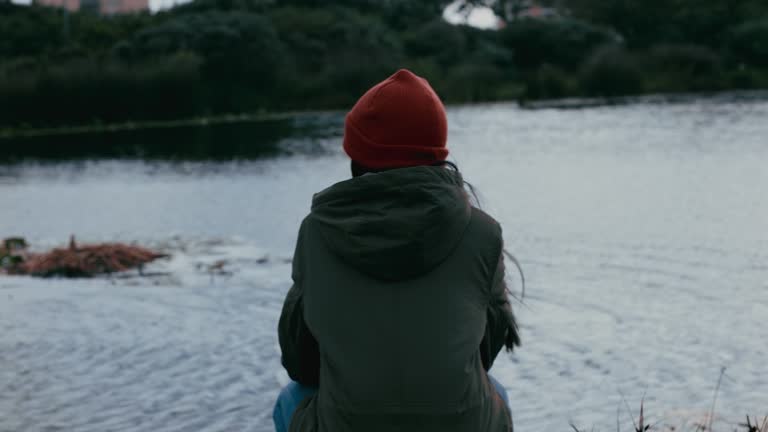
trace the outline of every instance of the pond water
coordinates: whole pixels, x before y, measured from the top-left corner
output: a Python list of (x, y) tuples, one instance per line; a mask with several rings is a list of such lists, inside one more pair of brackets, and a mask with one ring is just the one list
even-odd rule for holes
[[(451, 157), (479, 192), (482, 206), (502, 223), (507, 246), (520, 259), (528, 280), (525, 305), (516, 304), (525, 345), (513, 354), (502, 354), (491, 372), (508, 387), (517, 430), (570, 430), (570, 421), (582, 429), (615, 430), (617, 413), (623, 430), (631, 430), (644, 395), (646, 420), (677, 426), (702, 421), (709, 410), (722, 366), (726, 368), (717, 399), (717, 427), (727, 432), (747, 414), (768, 415), (768, 110), (768, 101), (709, 98), (670, 104), (650, 103), (578, 110), (521, 110), (511, 103), (450, 108), (449, 113)], [(72, 233), (81, 241), (132, 241), (170, 252), (173, 258), (149, 266), (156, 276), (72, 281), (0, 277), (0, 431), (190, 431), (270, 430), (273, 399), (287, 378), (280, 366), (276, 327), (282, 301), (290, 282), (290, 259), (299, 223), (308, 211), (312, 194), (348, 176), (348, 163), (340, 148), (342, 115), (326, 113), (321, 121), (295, 120), (312, 125), (271, 141), (274, 148), (260, 159), (245, 151), (245, 159), (191, 157), (131, 159), (85, 159), (61, 162), (28, 162), (0, 166), (0, 236), (24, 235), (36, 250), (64, 244)], [(209, 270), (223, 260), (224, 272)], [(512, 287), (521, 288), (511, 274)]]

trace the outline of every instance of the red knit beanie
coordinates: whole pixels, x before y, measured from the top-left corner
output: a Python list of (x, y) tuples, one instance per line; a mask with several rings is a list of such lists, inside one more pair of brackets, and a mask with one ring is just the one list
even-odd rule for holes
[(448, 154), (446, 146), (447, 132), (447, 121), (444, 106), (437, 95), (426, 80), (405, 69), (401, 69), (389, 78), (370, 89), (362, 96), (347, 115), (345, 120), (344, 149), (352, 160), (365, 167), (374, 169), (395, 168), (432, 164), (445, 160)]

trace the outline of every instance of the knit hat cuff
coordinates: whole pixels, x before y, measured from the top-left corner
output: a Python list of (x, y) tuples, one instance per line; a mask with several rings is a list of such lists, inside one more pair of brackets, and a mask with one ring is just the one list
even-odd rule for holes
[(421, 165), (428, 165), (443, 161), (447, 158), (449, 151), (446, 147), (440, 147), (402, 144), (398, 145), (381, 145), (366, 137), (354, 124), (353, 120), (348, 116), (345, 123), (345, 130), (343, 144), (344, 150), (351, 159), (365, 167), (375, 169), (397, 168)]

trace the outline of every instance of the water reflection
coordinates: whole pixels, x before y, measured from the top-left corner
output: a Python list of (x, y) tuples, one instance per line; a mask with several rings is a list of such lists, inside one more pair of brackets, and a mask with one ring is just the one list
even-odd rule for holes
[[(315, 140), (340, 135), (343, 118), (339, 113), (316, 113), (281, 117), (252, 121), (230, 122), (214, 124), (203, 124), (103, 132), (61, 134), (53, 136), (22, 136), (0, 139), (0, 163), (12, 164), (24, 161), (52, 161), (94, 159), (125, 159), (197, 161), (204, 160), (219, 161), (256, 159), (300, 152), (312, 153), (323, 152), (323, 147), (316, 144)], [(302, 145), (295, 145), (298, 139)]]

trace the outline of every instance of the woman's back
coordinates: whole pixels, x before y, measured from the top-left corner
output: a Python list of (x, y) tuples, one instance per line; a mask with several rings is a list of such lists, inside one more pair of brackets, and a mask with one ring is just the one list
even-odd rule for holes
[(278, 431), (308, 432), (431, 431), (439, 432), (512, 431), (512, 418), (504, 400), (506, 391), (486, 374), (501, 348), (519, 344), (516, 325), (506, 294), (501, 228), (494, 219), (470, 205), (462, 178), (455, 166), (447, 161), (445, 108), (427, 82), (403, 69), (367, 92), (348, 115), (345, 124), (344, 149), (352, 159), (353, 179), (335, 184), (314, 196), (311, 213), (302, 222), (293, 263), (293, 285), (286, 298), (279, 326), (283, 365), (295, 382), (284, 389), (276, 405), (275, 418)]
[(492, 287), (502, 245), (499, 226), (490, 217), (470, 206), (463, 191), (459, 175), (443, 167), (414, 167), (363, 176), (334, 186), (315, 196), (312, 212), (302, 225), (295, 257), (295, 276), (302, 292), (304, 322), (319, 345), (319, 394), (305, 412), (296, 413), (297, 423), (317, 421), (323, 427), (304, 427), (296, 430), (356, 431), (399, 428), (418, 431), (485, 430), (509, 430), (508, 414), (486, 377), (479, 348), (486, 337), (487, 311), (493, 302)]

